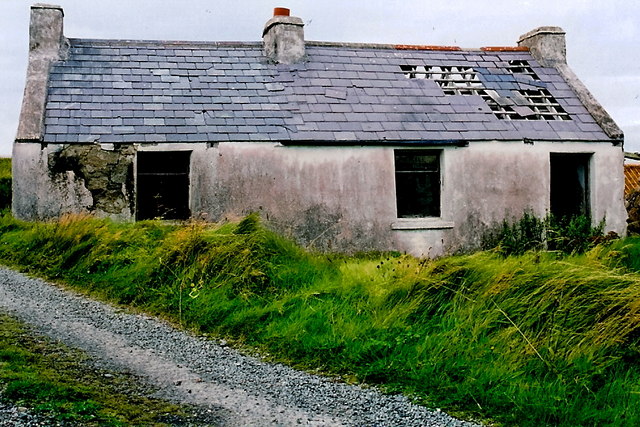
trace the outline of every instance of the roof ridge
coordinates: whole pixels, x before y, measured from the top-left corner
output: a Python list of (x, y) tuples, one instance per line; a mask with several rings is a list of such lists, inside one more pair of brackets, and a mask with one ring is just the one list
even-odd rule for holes
[(93, 46), (98, 45), (110, 46), (114, 43), (131, 46), (163, 45), (170, 46), (204, 46), (227, 47), (258, 47), (262, 46), (262, 42), (236, 41), (191, 41), (169, 40), (142, 40), (120, 39), (98, 39), (76, 38), (68, 38), (69, 42), (74, 46), (89, 44)]
[[(336, 47), (370, 49), (407, 50), (465, 52), (529, 52), (528, 47), (512, 46), (497, 46), (474, 48), (462, 48), (458, 46), (434, 45), (391, 44), (348, 42), (306, 41), (305, 44), (312, 47)], [(120, 45), (133, 46), (158, 46), (156, 45), (183, 47), (230, 47), (234, 48), (253, 47), (262, 47), (262, 41), (211, 41), (155, 40), (111, 39), (69, 38), (69, 42), (74, 46), (88, 45), (97, 46), (111, 46), (115, 43)]]

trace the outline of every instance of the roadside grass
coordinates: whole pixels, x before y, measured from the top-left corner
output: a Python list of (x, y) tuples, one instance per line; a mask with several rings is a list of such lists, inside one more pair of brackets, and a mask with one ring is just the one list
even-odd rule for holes
[(12, 158), (0, 158), (0, 209), (4, 209), (11, 206), (12, 190), (11, 160)]
[(67, 216), (55, 222), (25, 223), (6, 215), (0, 219), (0, 260), (9, 265), (57, 280), (118, 303), (131, 305), (199, 331), (256, 348), (271, 359), (345, 378), (349, 381), (378, 385), (389, 392), (401, 392), (430, 407), (439, 407), (458, 415), (491, 420), (510, 425), (640, 425), (640, 305), (640, 239), (626, 239), (592, 249), (584, 255), (565, 255), (558, 252), (527, 252), (509, 257), (495, 250), (425, 261), (401, 254), (370, 253), (351, 256), (308, 252), (266, 229), (254, 214), (235, 224), (214, 225), (197, 222), (175, 225), (151, 221), (125, 225), (83, 216)]
[(0, 312), (0, 388), (3, 398), (30, 407), (33, 411), (47, 416), (54, 420), (89, 426), (164, 425), (163, 418), (188, 419), (188, 415), (183, 408), (165, 401), (144, 396), (148, 391), (140, 391), (141, 387), (134, 379), (124, 374), (90, 368), (83, 362), (88, 358), (84, 353), (53, 342), (30, 331), (21, 323), (9, 315)]

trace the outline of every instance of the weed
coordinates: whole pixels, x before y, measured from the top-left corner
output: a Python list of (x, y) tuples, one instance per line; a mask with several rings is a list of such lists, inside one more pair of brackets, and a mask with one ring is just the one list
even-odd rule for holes
[(540, 219), (530, 212), (525, 212), (519, 220), (505, 220), (499, 225), (491, 227), (484, 235), (482, 241), (482, 249), (495, 249), (500, 253), (506, 256), (511, 255), (521, 255), (528, 251), (535, 251), (546, 250), (557, 251), (564, 254), (578, 254), (583, 253), (597, 244), (612, 240), (614, 235), (603, 236), (604, 219), (594, 227), (590, 218), (583, 215), (566, 218), (558, 218), (550, 214), (545, 219)]

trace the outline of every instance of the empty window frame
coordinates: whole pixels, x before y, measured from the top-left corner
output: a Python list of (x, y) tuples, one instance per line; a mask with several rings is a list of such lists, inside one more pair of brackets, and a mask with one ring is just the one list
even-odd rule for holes
[(395, 174), (397, 217), (404, 218), (439, 217), (441, 213), (440, 202), (440, 190), (441, 186), (440, 169), (440, 152), (432, 150), (399, 150), (394, 150), (395, 166)]
[(563, 218), (567, 219), (581, 215), (590, 216), (590, 204), (589, 165), (592, 154), (575, 153), (551, 153), (550, 158), (550, 203), (551, 213), (557, 218)]
[(170, 151), (166, 152), (137, 152), (136, 203), (136, 219), (141, 220), (158, 218), (169, 220), (182, 220), (190, 218), (189, 201), (189, 168), (191, 151)]

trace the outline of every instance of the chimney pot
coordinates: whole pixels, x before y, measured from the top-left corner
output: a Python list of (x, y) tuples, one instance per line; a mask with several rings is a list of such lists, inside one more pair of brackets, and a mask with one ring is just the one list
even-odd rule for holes
[(290, 9), (281, 7), (278, 7), (274, 8), (274, 16), (290, 16)]

